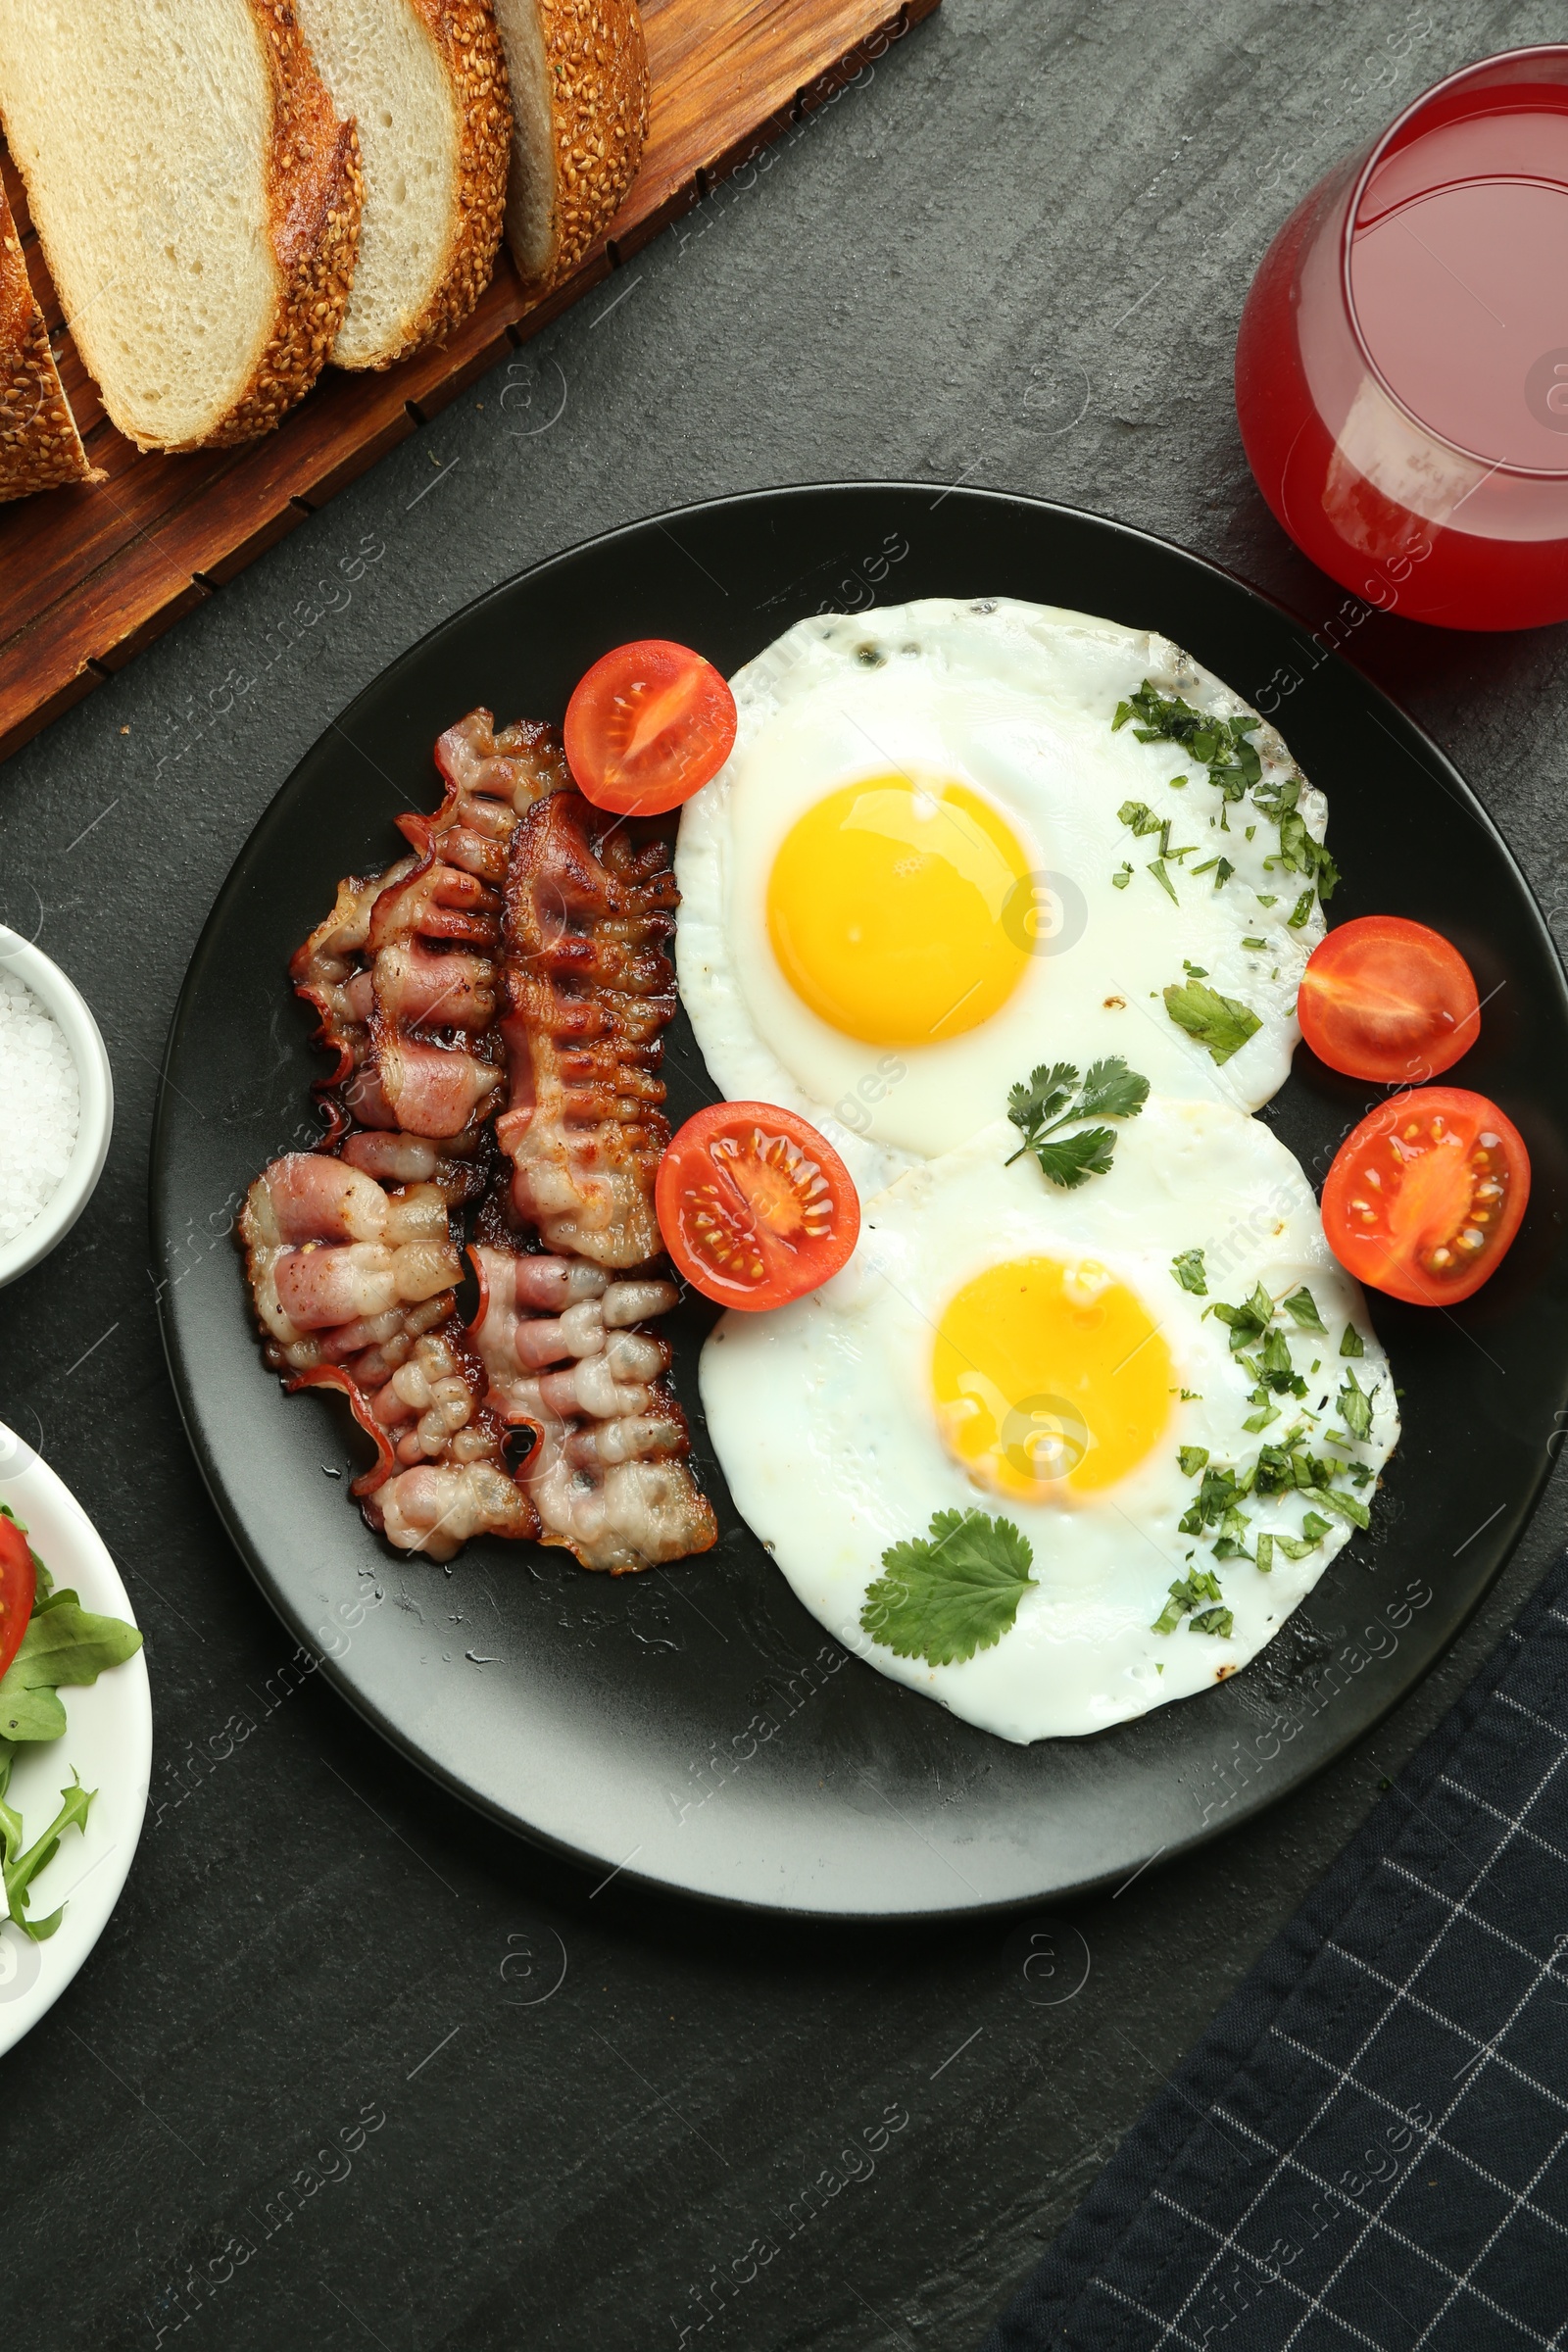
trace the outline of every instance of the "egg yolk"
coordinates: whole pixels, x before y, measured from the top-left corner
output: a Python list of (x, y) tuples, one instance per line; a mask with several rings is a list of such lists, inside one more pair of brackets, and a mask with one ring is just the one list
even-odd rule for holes
[(1159, 1440), (1168, 1418), (1174, 1382), (1169, 1351), (1140, 1298), (1102, 1265), (1032, 1256), (992, 1266), (957, 1293), (942, 1316), (934, 1353), (933, 1384), (939, 1422), (949, 1448), (974, 1482), (1002, 1495), (1042, 1502), (1110, 1488), (1143, 1460)]
[(816, 803), (796, 821), (776, 854), (767, 890), (767, 919), (774, 957), (798, 996), (832, 1028), (865, 1042), (911, 1047), (941, 1041), (977, 1027), (1002, 1007), (1020, 980), (1030, 947), (1026, 927), (1003, 919), (1029, 871), (1029, 858), (1004, 817), (963, 784), (887, 774), (849, 785)]

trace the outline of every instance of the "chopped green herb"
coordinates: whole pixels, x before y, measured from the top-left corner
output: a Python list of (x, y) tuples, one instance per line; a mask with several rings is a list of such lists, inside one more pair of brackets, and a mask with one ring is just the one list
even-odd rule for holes
[(1217, 1578), (1208, 1570), (1192, 1570), (1186, 1577), (1170, 1586), (1168, 1599), (1158, 1618), (1153, 1622), (1151, 1630), (1167, 1634), (1174, 1631), (1184, 1616), (1194, 1611), (1204, 1601), (1221, 1601), (1222, 1593)]
[(1166, 741), (1181, 744), (1195, 760), (1207, 767), (1210, 781), (1219, 786), (1228, 801), (1240, 801), (1262, 774), (1259, 754), (1247, 738), (1262, 723), (1255, 717), (1223, 718), (1200, 712), (1179, 697), (1163, 698), (1147, 678), (1133, 696), (1119, 704), (1111, 725), (1114, 732), (1134, 717), (1141, 722), (1134, 731), (1140, 742)]
[(1299, 929), (1303, 927), (1308, 919), (1314, 903), (1315, 893), (1309, 889), (1300, 893), (1293, 911), (1287, 919), (1289, 927)]
[(1139, 1115), (1150, 1091), (1149, 1079), (1129, 1070), (1125, 1060), (1116, 1055), (1092, 1064), (1080, 1088), (1077, 1066), (1066, 1063), (1038, 1066), (1026, 1085), (1015, 1085), (1009, 1092), (1008, 1118), (1025, 1139), (1006, 1164), (1033, 1150), (1047, 1178), (1064, 1189), (1074, 1189), (1090, 1176), (1109, 1170), (1116, 1139), (1109, 1129), (1096, 1126), (1056, 1141), (1049, 1140), (1070, 1121), (1100, 1117), (1127, 1118)]
[(1266, 949), (1266, 941), (1259, 937), (1250, 936), (1243, 939), (1241, 943), (1245, 950), (1259, 951)]
[(1184, 1446), (1179, 1449), (1178, 1458), (1182, 1474), (1187, 1477), (1194, 1477), (1203, 1470), (1209, 1459), (1208, 1449), (1200, 1446)]
[(1113, 873), (1111, 878), (1112, 886), (1118, 889), (1126, 889), (1132, 877), (1133, 869), (1130, 863), (1125, 863)]
[(1184, 957), (1182, 966), (1191, 978), (1206, 978), (1208, 975), (1205, 967), (1199, 966)]
[(1202, 1249), (1191, 1249), (1176, 1255), (1171, 1262), (1171, 1270), (1180, 1287), (1192, 1295), (1206, 1297), (1207, 1288)]
[(1370, 1437), (1372, 1414), (1370, 1396), (1361, 1389), (1352, 1368), (1347, 1371), (1346, 1382), (1337, 1395), (1336, 1403), (1347, 1430), (1355, 1442), (1363, 1443)]
[(1174, 903), (1180, 904), (1162, 858), (1155, 859), (1149, 864), (1146, 870), (1153, 877)]
[(1249, 1433), (1257, 1434), (1281, 1417), (1279, 1408), (1265, 1403), (1244, 1421), (1243, 1426)]
[(1288, 1312), (1298, 1328), (1326, 1335), (1326, 1329), (1312, 1292), (1303, 1284), (1297, 1292), (1286, 1297), (1281, 1302), (1282, 1311)]
[(1200, 982), (1165, 987), (1162, 995), (1169, 1017), (1209, 1052), (1214, 1064), (1223, 1065), (1261, 1026), (1259, 1018), (1250, 1008)]
[(1118, 809), (1118, 821), (1131, 829), (1137, 838), (1161, 832), (1164, 822), (1144, 803), (1128, 799)]
[(1229, 860), (1222, 857), (1217, 861), (1214, 885), (1215, 890), (1221, 888), (1233, 875), (1236, 869)]
[(1240, 1307), (1217, 1300), (1209, 1311), (1229, 1328), (1231, 1333), (1230, 1347), (1234, 1354), (1250, 1348), (1268, 1330), (1273, 1318), (1273, 1302), (1265, 1287), (1259, 1282), (1249, 1299)]
[(1257, 894), (1259, 906), (1270, 907), (1278, 903), (1277, 897), (1272, 895)]
[(1212, 1607), (1195, 1614), (1191, 1619), (1189, 1631), (1228, 1640), (1233, 1635), (1234, 1623), (1233, 1611), (1225, 1607)]
[(1367, 1506), (1355, 1497), (1326, 1487), (1308, 1487), (1301, 1490), (1319, 1508), (1344, 1518), (1360, 1529), (1369, 1527), (1370, 1515)]
[(928, 1537), (890, 1545), (882, 1554), (883, 1575), (870, 1585), (860, 1616), (860, 1627), (877, 1642), (903, 1657), (922, 1657), (932, 1664), (959, 1663), (996, 1644), (1013, 1624), (1020, 1598), (1031, 1583), (1032, 1546), (1013, 1524), (973, 1509), (939, 1511), (932, 1516)]
[(1260, 1573), (1268, 1575), (1272, 1571), (1275, 1537), (1269, 1533), (1260, 1533), (1256, 1539), (1255, 1555), (1254, 1563)]
[(1362, 1337), (1353, 1324), (1347, 1324), (1342, 1337), (1339, 1353), (1344, 1358), (1363, 1357), (1365, 1351)]

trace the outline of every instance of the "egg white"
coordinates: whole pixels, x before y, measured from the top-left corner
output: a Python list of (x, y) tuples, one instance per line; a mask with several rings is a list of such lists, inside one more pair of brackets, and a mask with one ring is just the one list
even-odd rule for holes
[[(1275, 1635), (1353, 1531), (1342, 1521), (1298, 1563), (1276, 1548), (1273, 1572), (1212, 1558), (1213, 1532), (1184, 1536), (1177, 1526), (1199, 1484), (1178, 1467), (1178, 1446), (1206, 1446), (1213, 1463), (1241, 1468), (1307, 1414), (1309, 1451), (1382, 1468), (1399, 1434), (1393, 1383), (1358, 1288), (1330, 1255), (1310, 1187), (1297, 1160), (1263, 1124), (1214, 1102), (1153, 1098), (1139, 1118), (1120, 1125), (1112, 1169), (1069, 1193), (1050, 1186), (1032, 1156), (1004, 1166), (1019, 1138), (1004, 1121), (904, 1176), (864, 1206), (861, 1240), (848, 1267), (822, 1290), (773, 1313), (725, 1315), (705, 1346), (699, 1378), (709, 1433), (738, 1507), (812, 1615), (879, 1671), (936, 1699), (966, 1721), (1016, 1742), (1095, 1732), (1200, 1690), (1244, 1666)], [(934, 1336), (950, 1299), (985, 1267), (1025, 1255), (1098, 1259), (1137, 1295), (1168, 1347), (1179, 1396), (1155, 1448), (1116, 1485), (1061, 1502), (1004, 1499), (977, 1487), (944, 1445), (930, 1384)], [(1033, 1582), (1001, 1642), (956, 1665), (899, 1658), (860, 1630), (860, 1611), (888, 1545), (925, 1535), (935, 1511), (973, 1508), (1011, 1519), (1033, 1544)], [(1244, 1301), (1260, 1281), (1276, 1300), (1307, 1284), (1328, 1329), (1327, 1338), (1286, 1327), (1307, 1396), (1276, 1398), (1282, 1416), (1260, 1435), (1246, 1431), (1252, 1378), (1237, 1361), (1212, 1300)], [(1213, 1568), (1235, 1621), (1231, 1637), (1152, 1631), (1172, 1584), (1195, 1568)], [(1371, 1438), (1356, 1447), (1327, 1444), (1347, 1364), (1339, 1349), (1348, 1323), (1365, 1347), (1352, 1368), (1373, 1398)], [(1246, 1502), (1249, 1547), (1259, 1531), (1298, 1537), (1307, 1506), (1294, 1494)], [(1175, 1280), (1171, 1259), (1194, 1248), (1204, 1250), (1209, 1296), (1196, 1298)]]
[[(678, 986), (710, 1071), (728, 1098), (773, 1101), (797, 1109), (830, 1136), (863, 1188), (961, 1143), (1004, 1110), (1009, 1086), (1045, 1057), (1086, 1063), (1119, 1054), (1162, 1093), (1255, 1109), (1283, 1083), (1299, 1033), (1294, 1013), (1299, 976), (1325, 926), (1319, 907), (1292, 929), (1302, 877), (1266, 866), (1279, 832), (1248, 800), (1231, 806), (1176, 744), (1138, 742), (1134, 725), (1111, 731), (1116, 706), (1147, 678), (1208, 713), (1249, 715), (1250, 706), (1165, 638), (1069, 611), (1010, 601), (934, 599), (858, 616), (803, 620), (734, 677), (740, 730), (730, 761), (683, 810), (675, 864), (682, 902), (677, 941)], [(888, 771), (952, 778), (992, 803), (1011, 826), (1043, 886), (1037, 944), (1011, 996), (986, 1023), (938, 1043), (894, 1049), (865, 1044), (831, 1027), (800, 1000), (772, 955), (765, 909), (769, 874), (782, 840), (806, 809), (846, 784)], [(1258, 1014), (1260, 1029), (1222, 1065), (1169, 1017), (1161, 992), (1188, 979), (1187, 963)], [(1134, 837), (1116, 813), (1131, 799), (1173, 820), (1171, 846), (1195, 845), (1187, 861), (1167, 859), (1175, 901), (1149, 871), (1159, 840)], [(1265, 723), (1252, 735), (1268, 784), (1300, 776), (1279, 735)], [(1298, 808), (1312, 836), (1324, 836), (1324, 796), (1301, 783)], [(1185, 870), (1220, 854), (1237, 869), (1223, 887)], [(1133, 873), (1119, 890), (1111, 878), (1126, 863)]]

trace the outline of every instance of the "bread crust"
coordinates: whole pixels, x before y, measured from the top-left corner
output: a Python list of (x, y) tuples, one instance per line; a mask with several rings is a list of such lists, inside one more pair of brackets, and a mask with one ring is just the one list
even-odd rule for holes
[(249, 0), (273, 91), (272, 138), (267, 172), (270, 239), (280, 282), (271, 330), (250, 383), (233, 406), (205, 433), (180, 444), (141, 444), (178, 449), (236, 445), (273, 429), (314, 384), (328, 357), (346, 310), (357, 259), (363, 195), (357, 128), (339, 121), (305, 41), (291, 0)]
[(32, 291), (20, 239), (4, 189), (0, 185), (0, 503), (58, 486), (104, 479), (89, 464), (57, 368), (44, 322)]
[(550, 257), (543, 270), (531, 278), (519, 261), (529, 294), (544, 295), (569, 276), (615, 215), (639, 169), (648, 126), (650, 79), (645, 39), (637, 0), (535, 0), (544, 45), (555, 146), (555, 181)]
[(511, 147), (512, 118), (505, 57), (491, 0), (410, 0), (434, 41), (451, 83), (461, 124), (454, 224), (445, 271), (400, 347), (364, 366), (383, 368), (442, 339), (471, 312), (490, 281), (502, 233)]

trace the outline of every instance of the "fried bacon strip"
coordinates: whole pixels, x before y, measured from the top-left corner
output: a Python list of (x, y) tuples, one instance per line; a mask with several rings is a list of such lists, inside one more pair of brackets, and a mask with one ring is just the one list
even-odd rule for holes
[(579, 1256), (526, 1253), (483, 1241), (475, 1248), (485, 1298), (471, 1334), (488, 1376), (487, 1403), (512, 1427), (531, 1430), (535, 1443), (519, 1473), (539, 1516), (541, 1542), (570, 1547), (583, 1567), (620, 1575), (711, 1548), (717, 1525), (684, 1459), (690, 1448), (687, 1423), (665, 1377), (671, 1360), (667, 1343), (637, 1326), (673, 1306), (678, 1295), (673, 1283), (658, 1278), (612, 1279), (605, 1269)]
[(416, 853), (376, 875), (346, 877), (331, 912), (296, 953), (289, 969), (297, 991), (319, 1014), (318, 1041), (337, 1056), (318, 1092), (334, 1101), (334, 1124), (339, 1135), (351, 1119), (364, 1128), (443, 1141), (476, 1136), (504, 1086), (503, 1052), (495, 1027), (497, 968), (508, 847), (520, 819), (540, 799), (567, 788), (569, 775), (556, 731), (524, 720), (496, 735), (489, 711), (473, 711), (440, 738), (434, 755), (447, 788), (435, 813), (404, 815), (398, 822)]
[[(688, 1468), (689, 1430), (668, 1383), (669, 1346), (642, 1326), (678, 1296), (662, 1274), (653, 1182), (669, 1131), (662, 1115), (662, 1034), (675, 1004), (667, 945), (676, 899), (667, 847), (590, 808), (573, 789), (554, 731), (522, 721), (499, 735), (482, 710), (448, 730), (435, 749), (447, 790), (436, 812), (398, 818), (414, 853), (375, 876), (351, 876), (289, 966), (335, 1065), (318, 1090), (332, 1122), (321, 1148), (275, 1160), (251, 1187), (239, 1228), (267, 1362), (296, 1388), (340, 1391), (377, 1454), (353, 1487), (368, 1521), (396, 1546), (447, 1560), (474, 1534), (531, 1537), (571, 1549), (584, 1567), (620, 1575), (711, 1547), (717, 1526)], [(477, 1317), (466, 1330), (456, 1308), (460, 1264), (452, 1213), (485, 1190), (491, 1123), (513, 1168), (485, 1199), (472, 1259), (481, 1289)], [(514, 1471), (504, 1446), (511, 1432), (528, 1433), (532, 1447)]]
[(506, 1048), (511, 1099), (496, 1122), (496, 1142), (514, 1163), (513, 1203), (517, 1218), (536, 1223), (548, 1247), (614, 1269), (641, 1266), (662, 1249), (653, 1201), (655, 1174), (670, 1134), (662, 1113), (662, 1034), (675, 1007), (673, 969), (665, 953), (678, 898), (664, 841), (636, 842), (626, 820), (596, 809), (574, 792), (545, 799), (515, 828), (508, 876), (501, 1029)]
[(533, 1537), (540, 1527), (533, 1503), (509, 1473), (502, 1451), (507, 1423), (486, 1402), (489, 1377), (458, 1319), (455, 1288), (462, 1271), (443, 1195), (431, 1182), (383, 1188), (368, 1175), (325, 1154), (295, 1153), (272, 1162), (251, 1186), (239, 1224), (252, 1293), (270, 1365), (290, 1375), (289, 1390), (327, 1386), (345, 1394), (357, 1421), (377, 1446), (377, 1463), (353, 1484), (369, 1522), (399, 1546), (448, 1559), (475, 1532)]

